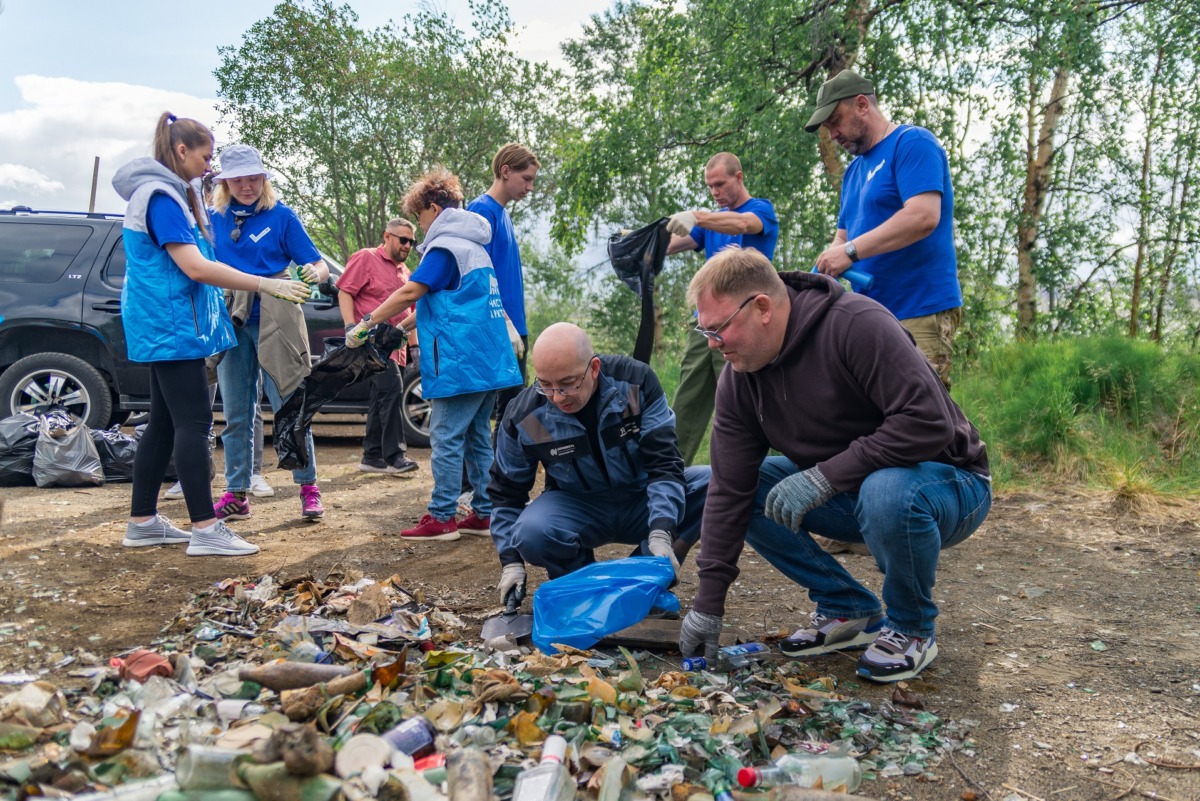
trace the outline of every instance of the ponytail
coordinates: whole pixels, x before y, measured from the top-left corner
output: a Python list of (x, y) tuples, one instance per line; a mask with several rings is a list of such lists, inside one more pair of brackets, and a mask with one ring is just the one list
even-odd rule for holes
[[(190, 149), (214, 144), (214, 138), (210, 130), (200, 122), (189, 118), (180, 118), (169, 112), (165, 112), (158, 118), (153, 141), (153, 154), (155, 159), (178, 176), (183, 178), (176, 150), (177, 144), (183, 144)], [(209, 229), (207, 215), (202, 201), (195, 191), (193, 185), (188, 181), (187, 198), (203, 234), (211, 243), (212, 235)]]

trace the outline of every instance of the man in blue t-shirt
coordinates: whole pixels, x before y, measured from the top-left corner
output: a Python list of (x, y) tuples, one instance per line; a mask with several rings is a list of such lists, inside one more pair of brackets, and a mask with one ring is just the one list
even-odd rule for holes
[[(526, 363), (525, 354), (528, 344), (522, 265), (511, 218), (506, 208), (509, 203), (520, 201), (532, 191), (540, 164), (536, 156), (529, 148), (517, 143), (509, 143), (499, 149), (493, 159), (492, 168), (494, 179), (488, 191), (468, 204), (467, 210), (483, 216), (492, 227), (492, 239), (485, 247), (492, 260), (508, 325), (508, 332), (516, 354), (522, 381), (526, 379)], [(494, 418), (500, 421), (508, 404), (521, 390), (523, 385), (498, 391)]]
[(837, 232), (830, 246), (816, 260), (819, 271), (836, 277), (851, 266), (874, 277), (873, 288), (863, 292), (889, 309), (909, 332), (949, 389), (954, 337), (962, 318), (963, 299), (958, 279), (953, 233), (953, 192), (946, 153), (931, 132), (920, 127), (890, 123), (878, 107), (872, 83), (851, 70), (844, 70), (820, 86), (815, 111), (805, 128), (810, 133), (826, 127), (830, 138), (855, 157), (844, 173)]
[[(681, 211), (670, 217), (666, 227), (672, 235), (667, 251), (668, 255), (690, 250), (704, 250), (706, 261), (729, 244), (757, 250), (773, 261), (779, 228), (774, 207), (769, 200), (752, 197), (746, 188), (740, 160), (733, 153), (721, 152), (712, 157), (705, 167), (705, 182), (718, 207), (717, 211)], [(678, 444), (686, 465), (692, 465), (713, 415), (717, 379), (726, 362), (719, 349), (709, 347), (707, 338), (694, 330), (694, 323), (689, 322), (679, 381), (672, 407), (675, 413)]]

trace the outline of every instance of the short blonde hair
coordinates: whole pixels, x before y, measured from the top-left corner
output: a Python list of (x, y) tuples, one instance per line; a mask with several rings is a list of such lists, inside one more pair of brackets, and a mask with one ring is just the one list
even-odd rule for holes
[(742, 171), (742, 166), (738, 157), (732, 153), (726, 152), (720, 152), (712, 157), (706, 164), (706, 171), (710, 170), (719, 164), (724, 167), (728, 175), (733, 176)]
[(405, 213), (415, 217), (435, 204), (444, 209), (460, 207), (464, 196), (460, 181), (457, 176), (444, 168), (436, 168), (419, 177), (406, 193), (403, 203)]
[(700, 297), (706, 294), (716, 297), (725, 297), (755, 294), (765, 294), (776, 300), (782, 299), (786, 294), (786, 287), (771, 263), (761, 252), (753, 249), (743, 249), (735, 244), (725, 248), (709, 259), (693, 277), (687, 290), (687, 301), (690, 306), (696, 306)]
[[(218, 213), (225, 213), (233, 200), (225, 180), (214, 180), (215, 185), (212, 195), (212, 208)], [(272, 209), (278, 202), (278, 197), (269, 178), (264, 178), (263, 189), (255, 208), (256, 213)]]

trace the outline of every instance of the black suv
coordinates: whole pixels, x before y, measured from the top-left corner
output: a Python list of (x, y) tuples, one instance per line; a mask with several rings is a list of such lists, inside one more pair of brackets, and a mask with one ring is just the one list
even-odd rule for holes
[[(61, 403), (95, 429), (126, 421), (133, 412), (149, 408), (149, 372), (145, 365), (128, 361), (119, 301), (126, 268), (121, 215), (30, 210), (22, 206), (0, 211), (0, 416)], [(326, 257), (332, 280), (320, 288), (320, 296), (303, 305), (314, 361), (324, 351), (324, 338), (344, 334), (336, 297), (336, 279), (343, 267)], [(408, 444), (428, 448), (429, 404), (422, 398), (419, 372), (414, 365), (406, 376), (403, 420)], [(367, 385), (353, 385), (321, 411), (336, 414), (366, 414)]]

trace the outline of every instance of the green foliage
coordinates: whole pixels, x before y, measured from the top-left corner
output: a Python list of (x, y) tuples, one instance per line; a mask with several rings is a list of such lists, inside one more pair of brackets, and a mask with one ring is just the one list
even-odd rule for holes
[(1152, 344), (1113, 336), (1073, 338), (1004, 346), (990, 351), (955, 386), (954, 397), (983, 434), (997, 476), (1006, 482), (1022, 483), (1060, 475), (1112, 487), (1135, 476), (1163, 490), (1194, 491), (1200, 472), (1200, 357), (1180, 351), (1165, 351)]

